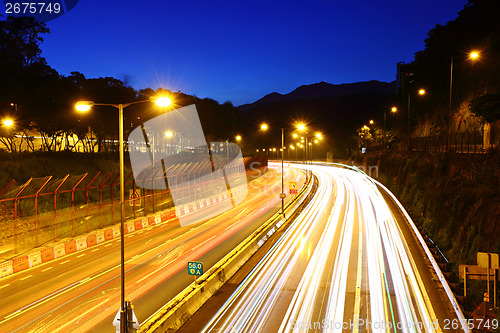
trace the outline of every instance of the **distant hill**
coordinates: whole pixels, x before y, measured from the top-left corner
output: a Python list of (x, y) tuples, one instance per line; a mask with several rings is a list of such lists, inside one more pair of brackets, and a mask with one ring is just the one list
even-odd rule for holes
[(249, 110), (260, 104), (265, 104), (286, 102), (299, 99), (308, 99), (327, 98), (365, 93), (375, 93), (385, 95), (392, 95), (395, 91), (395, 82), (390, 83), (373, 80), (371, 81), (341, 84), (332, 84), (325, 82), (316, 83), (308, 85), (302, 85), (291, 92), (285, 95), (275, 92), (271, 93), (250, 104), (245, 104), (238, 107), (239, 110), (244, 112)]
[[(313, 129), (325, 133), (326, 140), (321, 149), (333, 152), (336, 157), (348, 154), (349, 147), (355, 145), (356, 129), (372, 119), (379, 128), (383, 128), (384, 114), (395, 102), (395, 82), (389, 83), (377, 81), (363, 82), (335, 85), (324, 82), (301, 86), (287, 94), (271, 93), (251, 104), (242, 105), (238, 107), (242, 114), (246, 126), (241, 133), (250, 142), (255, 142), (258, 148), (277, 146), (281, 143), (280, 131), (275, 130), (265, 135), (256, 130), (261, 122), (266, 122), (276, 129), (282, 126), (288, 134), (293, 131), (293, 122), (302, 121), (306, 123)], [(404, 121), (404, 117), (400, 114), (389, 117), (388, 122), (395, 127)], [(289, 134), (285, 140), (290, 143)]]

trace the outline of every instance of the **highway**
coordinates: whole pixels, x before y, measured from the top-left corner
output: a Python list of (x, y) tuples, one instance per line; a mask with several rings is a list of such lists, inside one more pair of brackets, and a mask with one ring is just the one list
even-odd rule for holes
[[(126, 235), (125, 244), (126, 295), (135, 307), (134, 311), (141, 323), (194, 280), (187, 273), (187, 262), (194, 260), (203, 262), (206, 270), (214, 264), (256, 229), (282, 206), (279, 197), (281, 190), (281, 168), (276, 169), (249, 184), (249, 194), (243, 204), (215, 218), (183, 227), (174, 223), (161, 224)], [(115, 332), (112, 322), (120, 306), (120, 239), (115, 239), (0, 279), (0, 332)], [(286, 168), (285, 182), (296, 181), (301, 185), (305, 178), (302, 172)]]
[(428, 260), (424, 259), (424, 253), (404, 220), (402, 211), (370, 178), (360, 172), (338, 167), (315, 165), (310, 167), (320, 183), (316, 196), (242, 281), (222, 305), (220, 300), (215, 315), (203, 320), (201, 315), (213, 309), (208, 302), (200, 311), (200, 320), (195, 317), (182, 328), (180, 332), (354, 332), (463, 332), (459, 320), (460, 313), (453, 308)]

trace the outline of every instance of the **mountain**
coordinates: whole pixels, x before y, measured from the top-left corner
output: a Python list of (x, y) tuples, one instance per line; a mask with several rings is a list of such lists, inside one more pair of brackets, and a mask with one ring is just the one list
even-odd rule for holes
[(238, 109), (244, 112), (249, 110), (260, 104), (265, 104), (286, 102), (299, 99), (308, 99), (329, 98), (339, 96), (344, 96), (365, 93), (375, 93), (385, 95), (392, 95), (395, 91), (395, 83), (394, 81), (390, 83), (373, 80), (371, 81), (341, 84), (332, 84), (325, 82), (316, 83), (308, 85), (302, 85), (291, 92), (285, 95), (275, 92), (271, 93), (252, 103), (239, 106)]

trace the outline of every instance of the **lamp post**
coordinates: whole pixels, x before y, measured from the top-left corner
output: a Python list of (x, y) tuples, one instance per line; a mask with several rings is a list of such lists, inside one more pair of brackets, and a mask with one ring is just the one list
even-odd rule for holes
[[(284, 128), (281, 128), (282, 135), (281, 156), (281, 191), (280, 195), (281, 201), (281, 213), (284, 218), (284, 201), (286, 194), (285, 196), (284, 189), (284, 152), (285, 148), (284, 143)], [(262, 131), (267, 131), (269, 128), (268, 124), (262, 123), (260, 127)]]
[(124, 194), (125, 191), (124, 186), (124, 148), (123, 144), (124, 142), (123, 137), (124, 133), (123, 124), (123, 109), (133, 104), (148, 102), (155, 102), (158, 106), (163, 107), (169, 106), (171, 104), (171, 100), (166, 97), (161, 97), (156, 99), (144, 100), (123, 104), (95, 103), (91, 101), (78, 101), (75, 106), (78, 112), (87, 112), (94, 106), (111, 106), (117, 108), (119, 111), (119, 153), (120, 175), (120, 210), (121, 214), (120, 229), (121, 239), (120, 243), (121, 247), (121, 293), (120, 316), (120, 332), (125, 333), (127, 332), (127, 306), (125, 298), (125, 263), (124, 240), (124, 221), (125, 217)]
[[(410, 110), (411, 97), (410, 99), (411, 94), (409, 91), (408, 96), (408, 125), (407, 123), (408, 131), (408, 150), (412, 150), (410, 148)], [(425, 89), (419, 89), (418, 92), (418, 94), (422, 96), (426, 94), (426, 93)]]
[[(385, 110), (384, 115), (384, 128), (387, 132), (387, 110)], [(397, 112), (397, 107), (393, 106), (391, 109), (392, 114)]]
[[(453, 79), (454, 57), (452, 56), (450, 60), (450, 77), (449, 98), (449, 114), (448, 135), (448, 141), (447, 139), (448, 151), (452, 150), (451, 149), (451, 139), (452, 117), (452, 95)], [(470, 51), (468, 59), (473, 60), (473, 61), (478, 59), (479, 57), (479, 52), (477, 51)]]

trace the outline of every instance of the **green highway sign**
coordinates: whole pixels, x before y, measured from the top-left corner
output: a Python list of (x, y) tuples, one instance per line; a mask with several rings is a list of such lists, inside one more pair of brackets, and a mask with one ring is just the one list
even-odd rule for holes
[(188, 274), (191, 275), (201, 276), (203, 273), (203, 263), (199, 262), (188, 262)]

